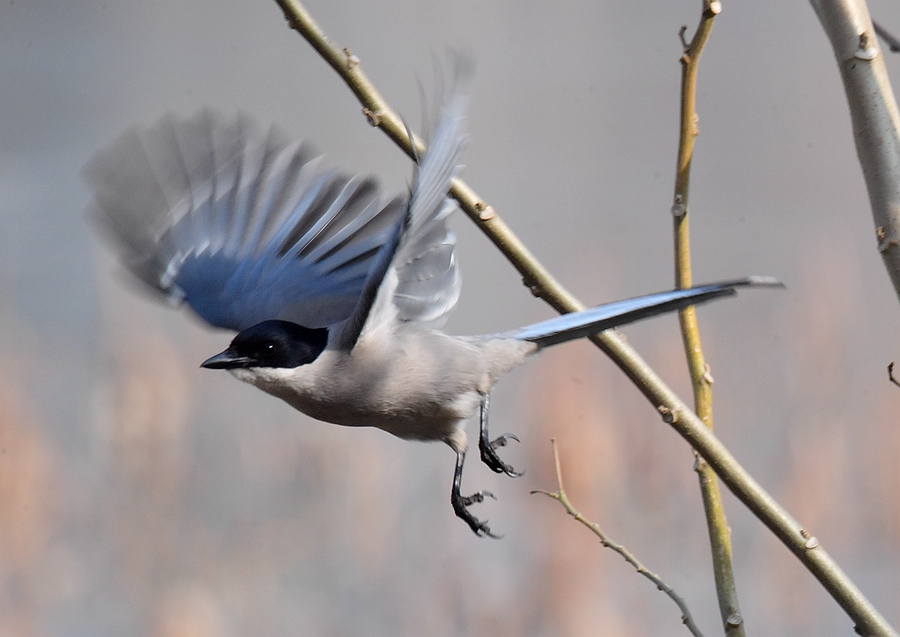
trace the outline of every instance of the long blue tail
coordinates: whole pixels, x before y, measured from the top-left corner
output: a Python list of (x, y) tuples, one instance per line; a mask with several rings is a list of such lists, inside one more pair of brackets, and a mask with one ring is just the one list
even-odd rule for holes
[(771, 277), (753, 276), (744, 279), (710, 284), (695, 287), (652, 294), (600, 305), (583, 311), (567, 314), (515, 330), (503, 335), (535, 343), (541, 348), (584, 337), (601, 331), (661, 314), (676, 311), (721, 297), (735, 295), (738, 287), (767, 287), (784, 288), (783, 283)]

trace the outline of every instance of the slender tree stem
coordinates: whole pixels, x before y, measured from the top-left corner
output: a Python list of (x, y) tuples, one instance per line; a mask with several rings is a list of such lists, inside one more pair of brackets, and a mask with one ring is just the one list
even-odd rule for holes
[(867, 187), (874, 224), (877, 246), (894, 287), (896, 295), (900, 298), (900, 115), (873, 24), (864, 0), (810, 0), (813, 7), (832, 46), (843, 82), (850, 112), (857, 153)]
[[(715, 17), (722, 10), (719, 1), (704, 0), (699, 25), (690, 43), (684, 41), (685, 27), (680, 33), (685, 46), (681, 57), (682, 75), (680, 113), (680, 130), (673, 206), (675, 271), (676, 287), (685, 288), (692, 286), (689, 222), (689, 193), (690, 173), (694, 142), (697, 135), (696, 88), (700, 56), (709, 38)], [(730, 533), (716, 476), (710, 465), (698, 455), (696, 466), (709, 536), (718, 602), (725, 633), (729, 637), (744, 637), (745, 633), (734, 577)], [(693, 389), (695, 412), (708, 428), (713, 429), (712, 400), (712, 377), (703, 353), (695, 309), (691, 307), (678, 313), (686, 357)]]
[[(802, 561), (854, 621), (859, 634), (899, 637), (825, 551), (816, 539), (785, 511), (743, 468), (696, 414), (676, 395), (635, 351), (611, 330), (589, 337), (626, 375), (662, 415), (664, 421), (674, 428), (713, 469), (734, 494)], [(520, 241), (489, 205), (461, 180), (456, 179), (450, 193), (459, 203), (461, 208), (485, 233), (522, 275), (525, 283), (534, 293), (560, 312), (578, 311), (586, 307), (559, 284)], [(284, 12), (289, 25), (300, 33), (330, 64), (358, 97), (370, 122), (379, 127), (402, 148), (408, 152), (409, 138), (401, 120), (394, 114), (361, 71), (358, 59), (347, 50), (335, 47), (298, 0), (275, 0)]]

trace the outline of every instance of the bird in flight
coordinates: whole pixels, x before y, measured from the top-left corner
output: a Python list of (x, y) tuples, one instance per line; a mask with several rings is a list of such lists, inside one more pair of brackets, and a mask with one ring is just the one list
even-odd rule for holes
[(734, 294), (737, 287), (781, 285), (771, 278), (756, 277), (643, 296), (603, 305), (503, 333), (475, 336), (451, 336), (437, 329), (458, 301), (461, 282), (454, 251), (456, 239), (445, 223), (456, 206), (448, 196), (451, 180), (459, 171), (467, 97), (458, 80), (430, 132), (427, 151), (420, 156), (409, 193), (384, 202), (376, 179), (363, 175), (348, 176), (328, 167), (307, 143), (288, 141), (274, 129), (264, 134), (244, 116), (229, 119), (205, 110), (186, 120), (168, 116), (147, 130), (131, 129), (91, 161), (85, 173), (95, 192), (90, 215), (116, 246), (128, 271), (172, 304), (184, 303), (211, 326), (237, 332), (227, 349), (202, 363), (203, 368), (223, 369), (316, 419), (340, 425), (376, 427), (407, 440), (444, 441), (457, 455), (451, 493), (452, 510), (478, 535), (496, 537), (486, 522), (475, 517), (468, 508), (492, 494), (482, 491), (463, 497), (460, 486), (467, 448), (466, 421), (480, 415), (479, 456), (494, 472), (521, 475), (496, 452), (515, 436), (508, 434), (492, 440), (488, 433), (488, 396), (494, 382), (543, 348), (648, 317)]

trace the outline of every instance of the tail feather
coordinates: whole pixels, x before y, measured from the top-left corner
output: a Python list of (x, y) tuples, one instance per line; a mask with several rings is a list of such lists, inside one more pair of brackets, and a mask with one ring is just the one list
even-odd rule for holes
[(593, 308), (560, 316), (519, 329), (505, 335), (514, 338), (534, 343), (541, 348), (580, 338), (622, 325), (665, 313), (676, 311), (721, 297), (735, 295), (738, 287), (785, 287), (782, 283), (772, 277), (752, 276), (744, 279), (703, 285), (681, 290), (676, 290), (647, 295), (601, 305)]

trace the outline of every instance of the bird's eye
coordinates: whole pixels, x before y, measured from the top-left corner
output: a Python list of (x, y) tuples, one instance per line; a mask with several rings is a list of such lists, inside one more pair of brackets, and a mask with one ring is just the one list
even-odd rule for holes
[(275, 344), (271, 343), (269, 343), (264, 346), (264, 353), (268, 355), (274, 354), (275, 353), (277, 348), (276, 348)]

